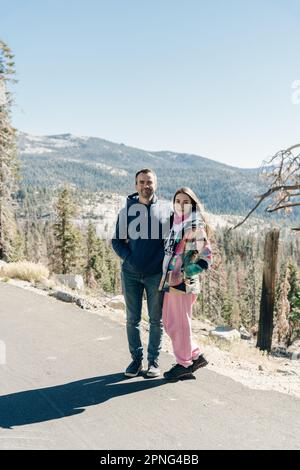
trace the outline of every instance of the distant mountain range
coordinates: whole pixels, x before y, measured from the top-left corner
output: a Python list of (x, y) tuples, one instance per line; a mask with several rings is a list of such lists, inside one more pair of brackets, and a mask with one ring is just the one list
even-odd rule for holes
[(24, 186), (45, 187), (54, 189), (64, 183), (68, 183), (79, 188), (93, 192), (97, 190), (118, 193), (123, 195), (134, 192), (134, 178), (135, 172), (144, 167), (149, 167), (156, 171), (158, 178), (158, 194), (165, 198), (171, 198), (177, 188), (184, 186), (189, 186), (197, 193), (207, 209), (215, 213), (221, 213), (244, 214), (255, 204), (255, 195), (261, 194), (264, 189), (264, 185), (259, 179), (259, 169), (243, 169), (230, 166), (196, 155), (163, 151), (147, 151), (111, 142), (97, 137), (82, 137), (66, 134), (43, 136), (35, 136), (19, 132), (19, 149)]

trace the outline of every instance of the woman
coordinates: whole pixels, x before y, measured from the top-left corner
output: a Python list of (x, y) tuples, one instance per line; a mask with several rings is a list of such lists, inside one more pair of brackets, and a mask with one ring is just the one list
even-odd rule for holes
[(165, 330), (171, 339), (174, 353), (177, 363), (169, 371), (164, 373), (165, 380), (176, 380), (189, 375), (196, 370), (208, 364), (199, 347), (192, 340), (191, 322), (192, 312), (192, 307), (200, 290), (199, 273), (208, 269), (212, 261), (210, 244), (207, 237), (209, 228), (205, 221), (201, 204), (194, 192), (190, 188), (184, 187), (177, 190), (173, 199), (174, 213), (174, 220), (172, 228), (165, 244), (165, 255), (163, 265), (163, 274), (159, 289), (164, 291), (163, 312), (163, 322)]

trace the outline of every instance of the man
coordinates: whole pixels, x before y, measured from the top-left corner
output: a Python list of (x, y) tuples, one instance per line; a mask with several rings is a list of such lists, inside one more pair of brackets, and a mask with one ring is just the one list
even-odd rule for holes
[(127, 321), (126, 325), (129, 348), (132, 360), (125, 372), (126, 377), (136, 377), (143, 369), (143, 348), (140, 335), (140, 324), (142, 312), (142, 304), (144, 291), (146, 292), (150, 329), (147, 355), (148, 367), (146, 374), (149, 377), (156, 377), (160, 375), (159, 364), (158, 360), (163, 332), (162, 321), (162, 307), (163, 295), (158, 289), (162, 274), (162, 264), (164, 256), (164, 238), (168, 235), (170, 226), (170, 206), (159, 202), (155, 193), (157, 186), (157, 178), (154, 171), (146, 168), (137, 172), (135, 178), (137, 192), (127, 197), (126, 205), (119, 213), (114, 237), (112, 241), (112, 247), (119, 257), (123, 260), (121, 274), (123, 292), (126, 304), (126, 311)]

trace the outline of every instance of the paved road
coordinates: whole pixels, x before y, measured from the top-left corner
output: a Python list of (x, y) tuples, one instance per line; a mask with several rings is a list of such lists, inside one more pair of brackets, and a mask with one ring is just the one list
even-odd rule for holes
[[(300, 448), (300, 400), (280, 393), (252, 390), (228, 378), (205, 369), (198, 371), (197, 379), (170, 384), (161, 379), (124, 378), (122, 372), (129, 360), (124, 327), (107, 317), (84, 311), (73, 305), (67, 304), (0, 282), (0, 341), (6, 345), (6, 364), (0, 366), (1, 395), (0, 400), (0, 449), (229, 449), (266, 449)], [(172, 360), (168, 354), (162, 354), (162, 368), (167, 369)]]

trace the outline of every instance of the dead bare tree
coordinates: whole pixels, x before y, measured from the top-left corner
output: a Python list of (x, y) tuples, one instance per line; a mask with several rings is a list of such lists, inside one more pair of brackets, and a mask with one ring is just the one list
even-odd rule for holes
[[(266, 212), (271, 213), (282, 210), (286, 213), (291, 212), (293, 207), (300, 206), (300, 144), (296, 144), (285, 150), (281, 150), (274, 155), (270, 160), (263, 162), (261, 169), (261, 176), (268, 184), (268, 190), (263, 194), (255, 197), (259, 199), (257, 203), (249, 212), (243, 220), (230, 229), (235, 229), (243, 224), (249, 218), (251, 214), (255, 212), (262, 202), (269, 200), (269, 204), (266, 209)], [(293, 228), (293, 230), (300, 230), (300, 228)]]
[(279, 229), (273, 229), (266, 234), (264, 250), (264, 262), (262, 286), (262, 291), (260, 309), (259, 327), (257, 341), (257, 348), (270, 352), (272, 344), (273, 320), (274, 313), (275, 291), (277, 268), (279, 241)]

